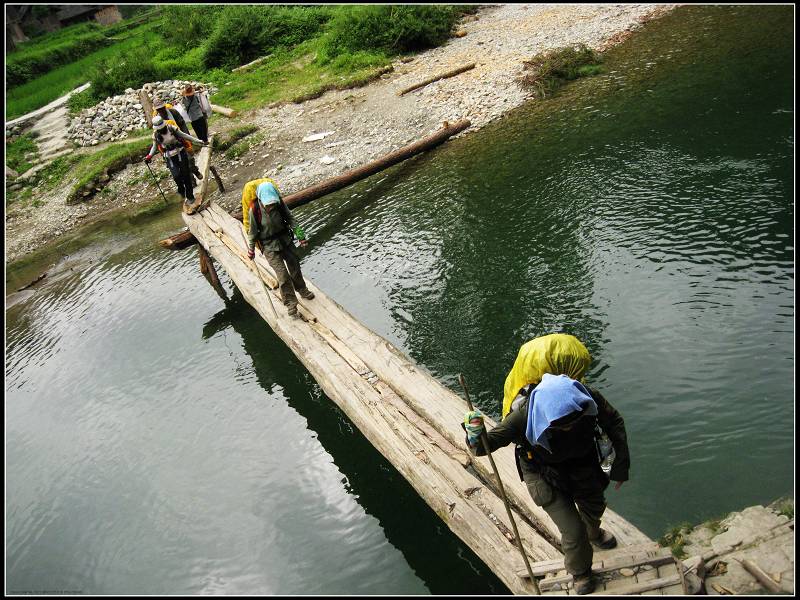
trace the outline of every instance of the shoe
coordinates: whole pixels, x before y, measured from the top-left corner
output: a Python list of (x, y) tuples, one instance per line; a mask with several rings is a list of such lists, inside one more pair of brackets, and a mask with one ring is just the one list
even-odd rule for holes
[(303, 298), (309, 300), (313, 299), (316, 295), (314, 293), (307, 289), (305, 290), (299, 291), (299, 295)]
[(576, 595), (584, 595), (589, 594), (595, 590), (596, 586), (596, 581), (591, 571), (590, 570), (580, 575), (573, 576), (574, 591)]
[(600, 528), (600, 534), (598, 538), (594, 540), (590, 540), (593, 547), (600, 550), (606, 550), (614, 548), (617, 546), (617, 540), (614, 535), (604, 529)]
[(288, 307), (287, 311), (289, 316), (295, 317), (299, 317), (297, 307), (296, 305), (292, 305)]

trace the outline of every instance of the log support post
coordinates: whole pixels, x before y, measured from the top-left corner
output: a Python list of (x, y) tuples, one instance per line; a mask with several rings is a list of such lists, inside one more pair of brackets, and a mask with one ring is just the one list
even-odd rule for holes
[(213, 261), (205, 249), (201, 244), (197, 244), (201, 272), (206, 278), (217, 293), (222, 299), (227, 300), (227, 297), (219, 279)]

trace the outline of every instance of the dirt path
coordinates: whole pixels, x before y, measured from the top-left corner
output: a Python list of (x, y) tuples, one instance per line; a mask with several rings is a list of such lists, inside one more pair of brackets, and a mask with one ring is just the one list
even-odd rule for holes
[[(466, 17), (460, 28), (467, 32), (465, 37), (451, 39), (444, 45), (417, 55), (411, 62), (394, 61), (394, 71), (363, 88), (328, 92), (315, 100), (252, 111), (230, 122), (218, 116), (212, 123), (212, 132), (244, 123), (258, 125), (263, 141), (237, 160), (214, 157), (228, 192), (216, 200), (231, 210), (238, 204), (243, 183), (255, 177), (272, 176), (280, 183), (283, 193), (291, 193), (371, 160), (440, 128), (443, 122), (468, 118), (473, 126), (459, 135), (467, 135), (529, 100), (529, 96), (515, 83), (522, 70), (522, 61), (542, 51), (581, 42), (599, 50), (620, 41), (647, 20), (671, 10), (675, 5), (632, 4), (624, 5), (526, 5), (511, 4), (482, 7), (475, 16)], [(67, 184), (41, 198), (45, 204), (38, 209), (6, 207), (6, 255), (7, 263), (99, 214), (154, 200), (158, 193), (142, 165), (132, 165), (112, 179), (104, 193), (81, 205), (66, 206)], [(398, 98), (397, 91), (433, 75), (473, 61), (477, 67), (452, 78), (439, 81)], [(318, 141), (302, 142), (309, 134), (333, 132)], [(174, 186), (169, 178), (161, 186), (171, 190)]]

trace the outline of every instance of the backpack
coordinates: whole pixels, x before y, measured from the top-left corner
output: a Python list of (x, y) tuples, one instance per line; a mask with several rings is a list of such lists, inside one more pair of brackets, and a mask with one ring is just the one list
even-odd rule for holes
[(212, 108), (206, 92), (204, 91), (195, 94), (199, 96), (200, 106), (202, 111), (208, 119), (210, 117), (212, 112)]

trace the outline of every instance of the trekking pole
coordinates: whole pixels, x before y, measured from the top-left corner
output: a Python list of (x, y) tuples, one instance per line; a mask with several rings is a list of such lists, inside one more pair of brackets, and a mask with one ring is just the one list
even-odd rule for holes
[(150, 166), (149, 162), (145, 161), (145, 163), (153, 178), (166, 204), (168, 204), (168, 202), (166, 197), (161, 189), (157, 179), (154, 174)]
[[(485, 451), (497, 480), (498, 487), (508, 515), (519, 550), (523, 558), (524, 563), (531, 581), (534, 587), (536, 594), (541, 594), (538, 585), (533, 575), (532, 570), (513, 516), (510, 505), (504, 490), (499, 473), (491, 453), (489, 443), (488, 436), (484, 428), (480, 436)], [(465, 397), (470, 411), (474, 411), (463, 375), (459, 373), (459, 381), (464, 391)]]

